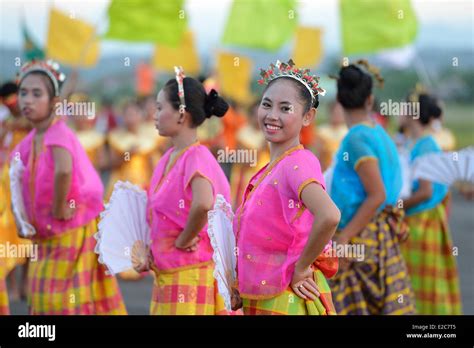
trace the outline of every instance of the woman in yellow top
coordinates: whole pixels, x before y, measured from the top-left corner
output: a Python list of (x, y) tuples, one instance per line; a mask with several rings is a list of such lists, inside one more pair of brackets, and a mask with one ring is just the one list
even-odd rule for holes
[[(13, 215), (11, 208), (11, 200), (8, 156), (15, 146), (30, 132), (31, 126), (26, 118), (21, 116), (17, 101), (18, 85), (13, 82), (7, 82), (0, 87), (0, 96), (2, 104), (8, 109), (9, 115), (1, 125), (0, 136), (0, 176), (0, 244), (7, 245), (11, 245), (30, 244), (29, 240), (19, 238), (17, 232)], [(28, 262), (26, 258), (22, 257), (4, 257), (0, 262), (0, 282), (7, 277), (10, 288), (15, 298), (19, 297), (26, 300), (26, 282)], [(0, 287), (0, 307), (4, 302), (4, 307), (8, 309), (6, 293), (7, 289), (5, 281)], [(15, 267), (22, 264), (21, 284), (17, 286)], [(1, 299), (2, 288), (5, 292), (5, 296)], [(0, 308), (0, 314), (2, 313), (2, 309)]]
[[(96, 120), (94, 115), (79, 114), (75, 115), (71, 115), (72, 122), (72, 126), (81, 144), (86, 152), (88, 157), (96, 169), (100, 169), (102, 165), (104, 154), (103, 154), (106, 137), (100, 132), (95, 129), (94, 125)], [(69, 98), (69, 102), (74, 103), (89, 103), (91, 101), (87, 95), (83, 93), (75, 93)], [(81, 109), (85, 111), (85, 108)]]
[(149, 129), (144, 121), (144, 116), (139, 106), (136, 102), (128, 102), (123, 109), (123, 117), (124, 127), (111, 131), (107, 139), (109, 147), (108, 160), (108, 167), (112, 170), (106, 193), (106, 199), (110, 198), (114, 185), (118, 180), (127, 181), (146, 189), (151, 177), (153, 167), (151, 153), (156, 152), (161, 142), (153, 128)]

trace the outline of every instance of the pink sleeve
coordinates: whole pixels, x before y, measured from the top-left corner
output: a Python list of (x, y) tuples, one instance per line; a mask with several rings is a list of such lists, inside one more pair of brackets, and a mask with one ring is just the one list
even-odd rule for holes
[[(183, 180), (184, 186), (185, 191), (195, 176), (200, 176), (206, 178), (211, 184), (213, 186), (213, 173), (210, 163), (215, 160), (210, 153), (206, 148), (198, 147), (193, 152), (188, 154), (184, 168), (184, 176)], [(213, 187), (213, 192), (216, 189)]]
[(48, 147), (56, 146), (61, 147), (65, 149), (72, 155), (74, 154), (74, 141), (73, 139), (74, 135), (72, 132), (63, 121), (59, 121), (58, 123), (52, 126), (45, 136), (44, 145)]
[(301, 193), (307, 185), (313, 182), (321, 185), (324, 190), (325, 188), (325, 184), (319, 161), (313, 154), (306, 150), (297, 156), (292, 156), (288, 158), (288, 163), (285, 163), (285, 168), (287, 187), (293, 197), (296, 196), (300, 201), (301, 197)]

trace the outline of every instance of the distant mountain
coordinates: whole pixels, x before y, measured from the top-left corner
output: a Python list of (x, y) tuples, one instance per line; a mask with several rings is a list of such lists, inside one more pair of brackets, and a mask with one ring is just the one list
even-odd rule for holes
[[(105, 86), (114, 84), (118, 82), (133, 85), (135, 67), (139, 62), (144, 60), (149, 61), (151, 57), (146, 54), (127, 55), (130, 59), (130, 66), (124, 65), (123, 55), (118, 54), (113, 56), (107, 55), (101, 57), (97, 66), (91, 69), (80, 69), (80, 79), (83, 84), (95, 84), (102, 82)], [(445, 71), (448, 68), (452, 67), (454, 57), (456, 57), (461, 71), (474, 70), (474, 54), (473, 47), (466, 46), (466, 49), (459, 49), (449, 48), (449, 49), (418, 46), (417, 53), (429, 74), (437, 74), (441, 71)], [(237, 50), (231, 50), (243, 55), (249, 56), (254, 62), (254, 74), (257, 79), (258, 67), (265, 67), (277, 57), (283, 60), (288, 59), (291, 51), (289, 45), (276, 52), (269, 53), (264, 51), (239, 49)], [(17, 58), (23, 56), (20, 50), (0, 48), (0, 82), (10, 79), (14, 79), (19, 68), (15, 63)], [(319, 74), (333, 73), (339, 62), (342, 57), (332, 52), (326, 55), (317, 70)], [(211, 71), (214, 61), (214, 57), (206, 56), (201, 56), (204, 73)], [(66, 74), (70, 72), (70, 68), (64, 67)], [(366, 57), (371, 60), (371, 55)]]

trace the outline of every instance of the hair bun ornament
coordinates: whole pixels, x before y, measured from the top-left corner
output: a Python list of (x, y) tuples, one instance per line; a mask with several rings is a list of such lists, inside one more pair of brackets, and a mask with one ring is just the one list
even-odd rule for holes
[(360, 66), (375, 78), (380, 88), (383, 88), (384, 84), (384, 79), (381, 75), (380, 73), (380, 69), (374, 65), (370, 64), (366, 59), (359, 59), (356, 63), (360, 68)]
[(50, 59), (45, 61), (43, 60), (37, 60), (33, 59), (32, 61), (26, 63), (21, 67), (19, 72), (17, 76), (17, 84), (19, 85), (23, 78), (28, 74), (32, 72), (42, 72), (46, 74), (50, 79), (53, 84), (55, 96), (59, 96), (60, 84), (64, 82), (66, 78), (65, 74), (59, 71), (60, 67), (58, 63)]
[(414, 90), (409, 93), (408, 100), (411, 102), (419, 102), (420, 96), (423, 95), (429, 95), (429, 92), (427, 88), (422, 84), (421, 83), (417, 83)]
[(217, 91), (215, 89), (211, 89), (211, 91), (207, 94), (205, 98), (204, 109), (206, 113), (206, 117), (209, 118), (213, 115), (214, 115), (214, 112), (215, 106), (219, 96)]
[[(358, 68), (361, 71), (365, 72), (370, 75), (374, 77), (376, 79), (378, 87), (383, 88), (384, 84), (384, 78), (381, 76), (379, 68), (375, 66), (370, 64), (366, 59), (359, 59), (354, 63), (348, 64), (344, 64), (341, 66), (341, 70), (345, 68), (354, 67)], [(330, 75), (328, 76), (332, 79), (338, 80), (341, 78), (340, 71), (338, 75)]]
[(286, 64), (277, 60), (276, 64), (271, 63), (269, 68), (266, 70), (260, 68), (260, 74), (263, 78), (257, 81), (261, 85), (270, 83), (273, 80), (282, 77), (288, 77), (296, 80), (303, 84), (309, 91), (313, 101), (313, 103), (317, 95), (320, 95), (324, 96), (326, 92), (324, 89), (319, 86), (319, 77), (311, 74), (310, 69), (300, 69), (295, 67), (295, 64), (291, 58)]
[(185, 77), (183, 68), (180, 66), (176, 66), (174, 67), (175, 73), (175, 78), (177, 82), (178, 86), (178, 96), (180, 100), (179, 112), (182, 114), (184, 113), (186, 106), (185, 101), (184, 88), (184, 84), (183, 82)]

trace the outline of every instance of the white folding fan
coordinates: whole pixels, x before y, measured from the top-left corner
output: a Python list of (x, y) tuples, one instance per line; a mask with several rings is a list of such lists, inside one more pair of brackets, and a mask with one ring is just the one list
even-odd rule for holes
[(447, 185), (451, 185), (455, 182), (467, 182), (474, 183), (474, 147), (469, 147), (459, 151), (440, 153), (434, 153), (425, 155), (415, 160), (412, 169), (414, 179), (423, 179)]
[(231, 311), (231, 300), (232, 288), (236, 279), (236, 242), (232, 227), (233, 214), (231, 206), (222, 195), (217, 194), (214, 209), (208, 212), (208, 234), (214, 251), (213, 256), (213, 260), (215, 264), (214, 276), (217, 282), (219, 292), (223, 298), (227, 310)]
[(22, 192), (22, 181), (23, 173), (25, 168), (21, 160), (13, 159), (10, 164), (9, 172), (10, 180), (10, 186), (12, 205), (12, 209), (17, 223), (17, 227), (21, 235), (26, 238), (34, 236), (36, 232), (35, 228), (29, 223), (23, 199)]
[(114, 189), (109, 203), (105, 205), (105, 211), (100, 214), (100, 221), (98, 225), (98, 231), (95, 235), (97, 242), (95, 251), (99, 256), (99, 262), (106, 266), (109, 274), (115, 274), (127, 270), (132, 269), (134, 264), (138, 262), (142, 262), (146, 260), (151, 242), (150, 237), (150, 229), (146, 219), (147, 196), (145, 191), (134, 185), (129, 182), (118, 181), (114, 186)]

